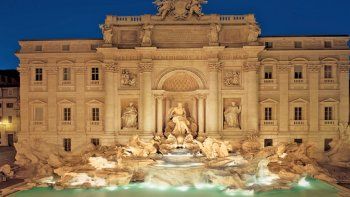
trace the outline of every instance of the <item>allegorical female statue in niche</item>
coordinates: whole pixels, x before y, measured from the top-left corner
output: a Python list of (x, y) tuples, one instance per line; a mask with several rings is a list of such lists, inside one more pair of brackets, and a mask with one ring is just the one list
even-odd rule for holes
[(232, 101), (231, 106), (226, 107), (226, 110), (224, 112), (225, 122), (227, 126), (227, 127), (236, 128), (240, 128), (239, 116), (241, 112), (241, 107), (236, 105), (236, 103)]
[(122, 117), (123, 129), (128, 128), (136, 128), (137, 126), (137, 122), (138, 122), (137, 118), (138, 116), (138, 112), (136, 108), (133, 103), (130, 103), (124, 110)]

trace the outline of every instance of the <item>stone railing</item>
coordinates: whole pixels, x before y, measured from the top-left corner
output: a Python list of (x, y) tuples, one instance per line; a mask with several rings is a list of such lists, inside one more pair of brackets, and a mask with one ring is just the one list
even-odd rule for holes
[(242, 22), (242, 23), (246, 21), (246, 19), (245, 15), (220, 15), (220, 22), (233, 22), (237, 23), (238, 22)]
[(44, 125), (44, 121), (32, 121), (32, 125)]
[(61, 121), (61, 125), (65, 126), (72, 125), (72, 121)]
[(263, 79), (262, 78), (261, 83), (267, 84), (271, 84), (276, 83), (276, 79)]
[(277, 120), (261, 120), (261, 126), (277, 126)]
[(321, 120), (321, 125), (324, 126), (337, 126), (338, 124), (338, 120)]
[(290, 125), (295, 126), (306, 126), (307, 124), (307, 120), (291, 120), (290, 123)]
[(100, 121), (90, 121), (90, 125), (95, 126), (99, 126), (101, 124)]
[(142, 16), (107, 16), (107, 21), (112, 24), (120, 24), (124, 23), (126, 24), (133, 23), (137, 24), (142, 22)]
[(321, 81), (321, 83), (328, 84), (332, 84), (336, 83), (336, 82), (335, 78), (322, 78)]
[(305, 80), (303, 79), (295, 79), (294, 78), (293, 83), (305, 83)]

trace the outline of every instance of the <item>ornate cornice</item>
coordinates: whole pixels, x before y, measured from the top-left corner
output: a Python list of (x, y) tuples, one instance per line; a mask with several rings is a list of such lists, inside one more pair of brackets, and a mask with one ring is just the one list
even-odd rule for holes
[(348, 73), (349, 71), (350, 65), (339, 65), (339, 71), (342, 72)]
[(260, 62), (254, 61), (250, 62), (246, 62), (243, 67), (243, 71), (245, 72), (254, 71), (258, 71), (258, 70), (260, 66)]
[(309, 71), (310, 72), (319, 72), (321, 68), (321, 65), (308, 65), (307, 68)]
[(151, 62), (140, 62), (138, 65), (139, 72), (143, 73), (144, 72), (152, 72), (153, 68), (153, 63)]
[(119, 71), (118, 63), (117, 63), (113, 61), (105, 61), (104, 64), (104, 68), (106, 72), (114, 72), (112, 73), (116, 72), (120, 72)]
[(209, 62), (208, 65), (209, 71), (221, 71), (222, 69), (222, 62), (216, 61), (214, 62)]

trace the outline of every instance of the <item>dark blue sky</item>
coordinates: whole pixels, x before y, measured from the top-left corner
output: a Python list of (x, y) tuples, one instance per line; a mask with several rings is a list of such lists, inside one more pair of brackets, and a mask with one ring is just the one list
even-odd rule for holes
[[(106, 14), (123, 15), (141, 15), (147, 13), (154, 14), (157, 10), (152, 4), (152, 0), (0, 0), (0, 69), (16, 68), (18, 63), (14, 53), (18, 48), (18, 40), (23, 39), (69, 38), (96, 38), (101, 37), (98, 25), (103, 23)], [(209, 0), (209, 3), (203, 7), (205, 13), (234, 14), (239, 14), (254, 13), (262, 27), (263, 35), (293, 35), (334, 34), (350, 34), (350, 0)]]

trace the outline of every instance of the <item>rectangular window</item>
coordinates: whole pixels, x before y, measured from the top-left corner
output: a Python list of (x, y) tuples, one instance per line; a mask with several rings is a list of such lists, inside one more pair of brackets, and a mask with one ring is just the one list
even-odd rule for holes
[(332, 78), (332, 66), (328, 65), (325, 65), (324, 68), (324, 78), (327, 78), (325, 79), (329, 78), (328, 79), (331, 78)]
[(271, 107), (267, 107), (266, 109), (265, 107), (265, 120), (272, 120), (272, 108)]
[(324, 43), (324, 47), (327, 48), (332, 48), (332, 42), (330, 41), (325, 41)]
[(92, 108), (92, 121), (99, 121), (100, 119), (100, 112), (99, 108)]
[(91, 80), (96, 81), (100, 80), (99, 79), (99, 68), (95, 67), (93, 68), (91, 68)]
[(334, 139), (325, 139), (324, 144), (324, 151), (326, 152), (331, 150), (331, 146), (330, 145), (333, 140)]
[(295, 41), (294, 43), (294, 47), (297, 48), (302, 48), (302, 42), (298, 41)]
[(295, 66), (294, 69), (294, 78), (297, 79), (303, 79), (303, 70), (302, 66), (298, 65), (299, 66)]
[(301, 139), (294, 139), (294, 142), (298, 144), (302, 144), (303, 140)]
[(34, 121), (43, 121), (44, 117), (44, 109), (41, 107), (35, 107), (34, 112)]
[(43, 79), (43, 69), (41, 68), (36, 68), (35, 71), (35, 81), (42, 81)]
[(11, 89), (8, 90), (8, 95), (11, 96), (13, 95), (13, 90)]
[(69, 138), (64, 138), (63, 141), (63, 145), (64, 149), (66, 152), (70, 152), (71, 150), (71, 139)]
[(63, 68), (63, 81), (70, 81), (71, 79), (71, 75), (70, 68)]
[(294, 110), (294, 120), (303, 120), (302, 113), (302, 107), (295, 107)]
[(274, 146), (273, 145), (273, 139), (264, 139), (264, 147)]
[(272, 48), (273, 48), (273, 42), (265, 42), (265, 46), (267, 49)]
[(71, 108), (64, 108), (63, 111), (63, 120), (66, 121), (71, 121)]
[(264, 78), (267, 79), (272, 79), (272, 76), (273, 70), (272, 66), (265, 66), (264, 69)]
[(35, 51), (39, 52), (42, 51), (42, 45), (39, 45), (35, 46)]
[(333, 107), (325, 107), (325, 120), (333, 120)]
[(70, 51), (70, 45), (62, 45), (62, 51)]
[(12, 103), (7, 103), (6, 106), (8, 108), (13, 108), (14, 104)]
[(8, 116), (8, 123), (12, 123), (13, 119), (12, 116)]
[(2, 103), (0, 103), (0, 108), (2, 108)]
[(92, 137), (91, 142), (94, 146), (99, 146), (100, 144), (100, 140), (97, 138), (93, 138)]

